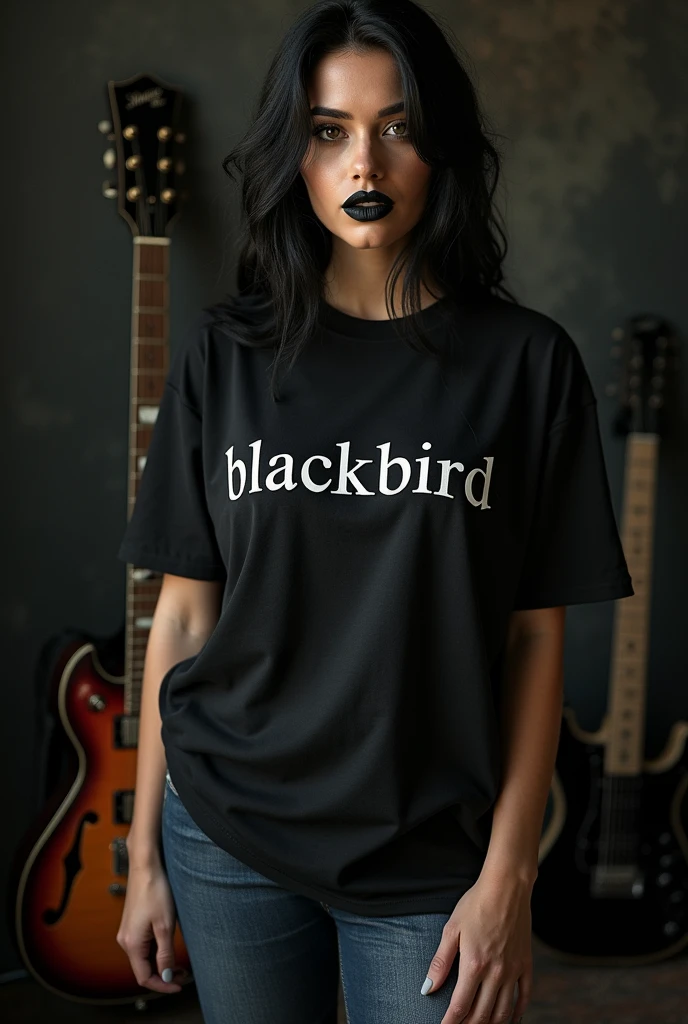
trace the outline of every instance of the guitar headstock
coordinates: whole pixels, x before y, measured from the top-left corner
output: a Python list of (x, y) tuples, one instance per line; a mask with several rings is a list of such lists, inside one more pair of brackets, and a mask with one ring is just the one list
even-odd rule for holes
[(117, 182), (105, 181), (102, 194), (108, 198), (117, 198), (119, 213), (131, 227), (134, 236), (168, 236), (171, 222), (178, 214), (187, 193), (181, 188), (185, 166), (182, 157), (185, 135), (180, 124), (182, 97), (180, 90), (153, 75), (142, 74), (119, 82), (110, 81), (107, 86), (112, 122), (102, 120), (97, 127), (113, 144), (102, 156), (107, 169), (116, 169)]
[(607, 385), (606, 394), (618, 396), (619, 406), (615, 422), (616, 433), (642, 432), (664, 434), (665, 414), (678, 361), (678, 345), (675, 331), (667, 320), (652, 314), (638, 314), (627, 319), (624, 324), (612, 330), (613, 345), (611, 351), (612, 358), (619, 360), (620, 371), (618, 380)]

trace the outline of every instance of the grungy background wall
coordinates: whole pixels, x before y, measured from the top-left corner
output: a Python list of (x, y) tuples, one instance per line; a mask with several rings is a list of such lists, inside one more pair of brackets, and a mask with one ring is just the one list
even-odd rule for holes
[[(115, 0), (14, 3), (3, 8), (2, 94), (4, 99), (3, 224), (6, 246), (2, 384), (4, 550), (0, 615), (4, 655), (3, 713), (0, 717), (4, 818), (0, 882), (4, 887), (11, 852), (38, 809), (32, 675), (44, 639), (67, 625), (108, 638), (123, 622), (125, 569), (114, 557), (125, 525), (132, 237), (110, 202), (101, 197), (103, 139), (95, 126), (107, 113), (105, 83), (150, 71), (184, 89), (192, 122), (187, 151), (191, 199), (174, 228), (171, 261), (172, 348), (197, 310), (233, 286), (237, 199), (219, 164), (246, 123), (273, 48), (296, 13), (307, 5), (293, 0), (254, 0), (250, 3)], [(467, 51), (506, 163), (500, 197), (510, 231), (509, 282), (522, 302), (557, 318), (578, 341), (595, 388), (615, 506), (620, 513), (624, 443), (610, 433), (616, 402), (604, 390), (611, 377), (610, 331), (627, 316), (642, 311), (659, 312), (687, 331), (687, 210), (688, 4), (680, 0), (437, 0), (428, 6), (452, 28)], [(677, 388), (683, 402), (661, 447), (651, 629), (648, 755), (657, 754), (674, 719), (688, 717), (684, 648), (688, 502), (685, 375)], [(613, 604), (573, 606), (567, 614), (566, 693), (584, 727), (595, 728), (606, 705)], [(0, 935), (0, 972), (20, 966), (5, 924)]]

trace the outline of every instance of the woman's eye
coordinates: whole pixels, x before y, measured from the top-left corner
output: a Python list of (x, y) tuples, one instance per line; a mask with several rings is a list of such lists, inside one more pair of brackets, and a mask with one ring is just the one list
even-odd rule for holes
[[(317, 126), (312, 133), (322, 141), (338, 141), (339, 137), (330, 135), (324, 137), (323, 133), (339, 132), (343, 131), (339, 126), (333, 124)], [(384, 134), (391, 133), (394, 137), (403, 138), (407, 137), (407, 121), (401, 121), (390, 125)], [(396, 129), (403, 129), (403, 133), (397, 132)]]
[[(314, 133), (318, 138), (322, 138), (322, 132), (328, 131), (342, 131), (337, 125), (325, 125), (319, 127), (315, 129)], [(327, 141), (325, 138), (323, 141)]]

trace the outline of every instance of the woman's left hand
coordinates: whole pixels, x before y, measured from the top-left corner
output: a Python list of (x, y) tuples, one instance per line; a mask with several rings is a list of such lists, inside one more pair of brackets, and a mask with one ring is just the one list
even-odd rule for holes
[[(448, 975), (455, 957), (459, 955), (459, 974), (448, 1009), (440, 1024), (517, 1024), (529, 1002), (532, 985), (531, 902), (532, 884), (517, 875), (499, 876), (481, 875), (471, 888), (462, 896), (443, 929), (441, 941), (427, 973), (433, 983), (427, 995), (438, 989)], [(518, 996), (514, 1005), (514, 990), (518, 983)]]

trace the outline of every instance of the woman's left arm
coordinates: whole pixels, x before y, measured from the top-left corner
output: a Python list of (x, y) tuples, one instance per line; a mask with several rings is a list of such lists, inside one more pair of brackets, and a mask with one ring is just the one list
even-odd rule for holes
[(546, 806), (556, 760), (563, 708), (563, 650), (566, 606), (512, 612), (507, 638), (506, 657), (501, 705), (501, 727), (503, 767), (502, 785), (494, 807), (491, 837), (481, 876), (499, 878), (504, 875), (516, 875), (532, 886), (537, 876), (538, 852)]
[[(506, 645), (500, 722), (503, 772), (499, 794), (494, 804), (490, 843), (478, 881), (461, 898), (443, 930), (442, 939), (428, 971), (434, 992), (446, 978), (456, 955), (460, 955), (459, 974), (450, 1005), (440, 1024), (481, 1021), (498, 1024), (519, 1020), (530, 999), (532, 980), (531, 921), (530, 898), (538, 870), (538, 853), (545, 811), (555, 765), (563, 707), (563, 650), (566, 606), (518, 611), (511, 614)], [(514, 989), (518, 982), (518, 997), (514, 1005)]]

